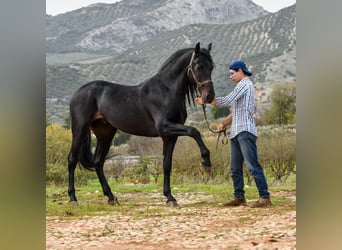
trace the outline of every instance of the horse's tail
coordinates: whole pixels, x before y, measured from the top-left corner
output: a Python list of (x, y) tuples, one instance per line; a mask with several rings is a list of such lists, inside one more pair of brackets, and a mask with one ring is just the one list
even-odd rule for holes
[(96, 167), (96, 164), (94, 160), (94, 156), (92, 152), (91, 151), (91, 137), (90, 130), (88, 130), (86, 137), (85, 136), (84, 141), (81, 146), (79, 153), (79, 161), (82, 167), (83, 167), (88, 170), (93, 171), (95, 171)]

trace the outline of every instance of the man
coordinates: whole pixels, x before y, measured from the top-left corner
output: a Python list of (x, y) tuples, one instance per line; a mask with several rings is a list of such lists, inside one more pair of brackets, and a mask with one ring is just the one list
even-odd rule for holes
[[(265, 207), (271, 205), (270, 196), (268, 190), (268, 186), (263, 169), (258, 161), (256, 142), (258, 136), (255, 121), (253, 116), (254, 112), (254, 90), (253, 83), (249, 77), (252, 75), (243, 61), (235, 60), (229, 66), (230, 79), (237, 84), (233, 91), (226, 96), (215, 98), (211, 104), (219, 106), (231, 106), (232, 113), (218, 125), (218, 130), (222, 131), (226, 126), (231, 125), (229, 136), (231, 143), (230, 161), (231, 173), (234, 189), (234, 198), (223, 205), (226, 206), (237, 206), (246, 205), (243, 174), (243, 162), (245, 161), (250, 172), (253, 177), (258, 189), (259, 199), (250, 205), (252, 207)], [(205, 105), (200, 97), (194, 100), (200, 105)]]

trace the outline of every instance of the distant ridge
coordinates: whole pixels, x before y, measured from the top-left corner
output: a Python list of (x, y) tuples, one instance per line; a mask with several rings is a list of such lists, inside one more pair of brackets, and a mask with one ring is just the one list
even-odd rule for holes
[(229, 82), (226, 74), (229, 62), (234, 59), (242, 59), (246, 61), (253, 72), (253, 81), (261, 88), (266, 90), (272, 84), (287, 81), (296, 82), (296, 4), (278, 12), (270, 14), (251, 20), (233, 24), (195, 24), (187, 25), (171, 31), (166, 31), (153, 38), (140, 43), (118, 55), (111, 52), (99, 54), (90, 53), (47, 54), (47, 114), (54, 121), (62, 122), (68, 111), (67, 106), (71, 95), (78, 87), (91, 80), (100, 79), (127, 84), (136, 84), (153, 75), (167, 58), (178, 49), (194, 46), (196, 42), (201, 42), (201, 46), (206, 46), (209, 42), (213, 42), (212, 55), (216, 66), (212, 74), (216, 92), (224, 94), (235, 86)]
[(47, 23), (46, 27), (47, 39), (47, 53), (54, 53), (79, 52), (106, 52), (111, 51), (116, 53), (121, 52), (151, 38), (155, 37), (164, 32), (176, 29), (191, 24), (205, 23), (210, 24), (224, 24), (235, 23), (256, 18), (268, 14), (263, 8), (255, 4), (250, 0), (209, 0), (126, 0), (111, 4), (95, 4), (76, 10), (55, 16), (47, 16)]

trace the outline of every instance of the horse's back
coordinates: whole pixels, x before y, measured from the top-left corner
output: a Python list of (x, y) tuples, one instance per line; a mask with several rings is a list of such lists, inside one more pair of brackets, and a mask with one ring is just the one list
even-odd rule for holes
[[(80, 87), (74, 94), (70, 103), (70, 111), (72, 123), (89, 124), (96, 120), (100, 119), (114, 127), (126, 132), (138, 135), (157, 136), (157, 133), (154, 128), (154, 122), (147, 110), (145, 108), (143, 102), (140, 101), (141, 90), (139, 85), (132, 85), (128, 86), (104, 81), (92, 81)], [(146, 126), (137, 126), (137, 124), (144, 125)]]
[(83, 85), (75, 91), (71, 99), (70, 104), (70, 106), (71, 110), (73, 106), (78, 105), (86, 105), (89, 103), (93, 103), (91, 104), (97, 103), (97, 100), (107, 91), (115, 92), (116, 91), (111, 91), (116, 88), (121, 88), (125, 86), (123, 85), (102, 80), (95, 80), (97, 81), (92, 81), (87, 83)]
[(71, 99), (71, 102), (76, 99), (76, 100), (80, 98), (81, 97), (86, 97), (92, 95), (97, 92), (100, 91), (108, 86), (114, 85), (114, 83), (112, 83), (102, 80), (95, 80), (97, 81), (92, 81), (85, 84), (78, 88), (74, 93)]

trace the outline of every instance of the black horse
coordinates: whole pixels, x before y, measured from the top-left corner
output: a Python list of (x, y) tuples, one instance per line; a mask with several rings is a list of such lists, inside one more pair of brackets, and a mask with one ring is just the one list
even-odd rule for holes
[[(163, 153), (164, 187), (163, 192), (167, 199), (167, 204), (177, 207), (177, 200), (171, 195), (170, 178), (172, 166), (172, 156), (178, 136), (190, 136), (197, 142), (203, 159), (202, 166), (208, 173), (211, 167), (210, 152), (203, 142), (199, 131), (193, 127), (184, 125), (187, 117), (186, 106), (186, 98), (191, 106), (194, 101), (194, 97), (200, 95), (205, 103), (210, 103), (215, 96), (211, 75), (214, 65), (210, 54), (211, 44), (209, 44), (207, 49), (201, 48), (198, 42), (194, 48), (181, 49), (168, 58), (157, 73), (149, 79), (137, 85), (129, 86), (103, 81), (92, 81), (79, 88), (74, 94), (70, 102), (70, 110), (72, 134), (72, 144), (68, 159), (69, 183), (68, 192), (71, 203), (77, 202), (74, 183), (74, 172), (78, 161), (84, 167), (90, 170), (95, 170), (101, 184), (104, 193), (108, 198), (108, 204), (118, 204), (117, 198), (113, 195), (105, 177), (103, 170), (104, 162), (117, 129), (134, 135), (152, 137), (161, 137), (163, 141)], [(97, 139), (97, 143), (94, 155), (91, 151), (90, 129), (94, 133)]]

